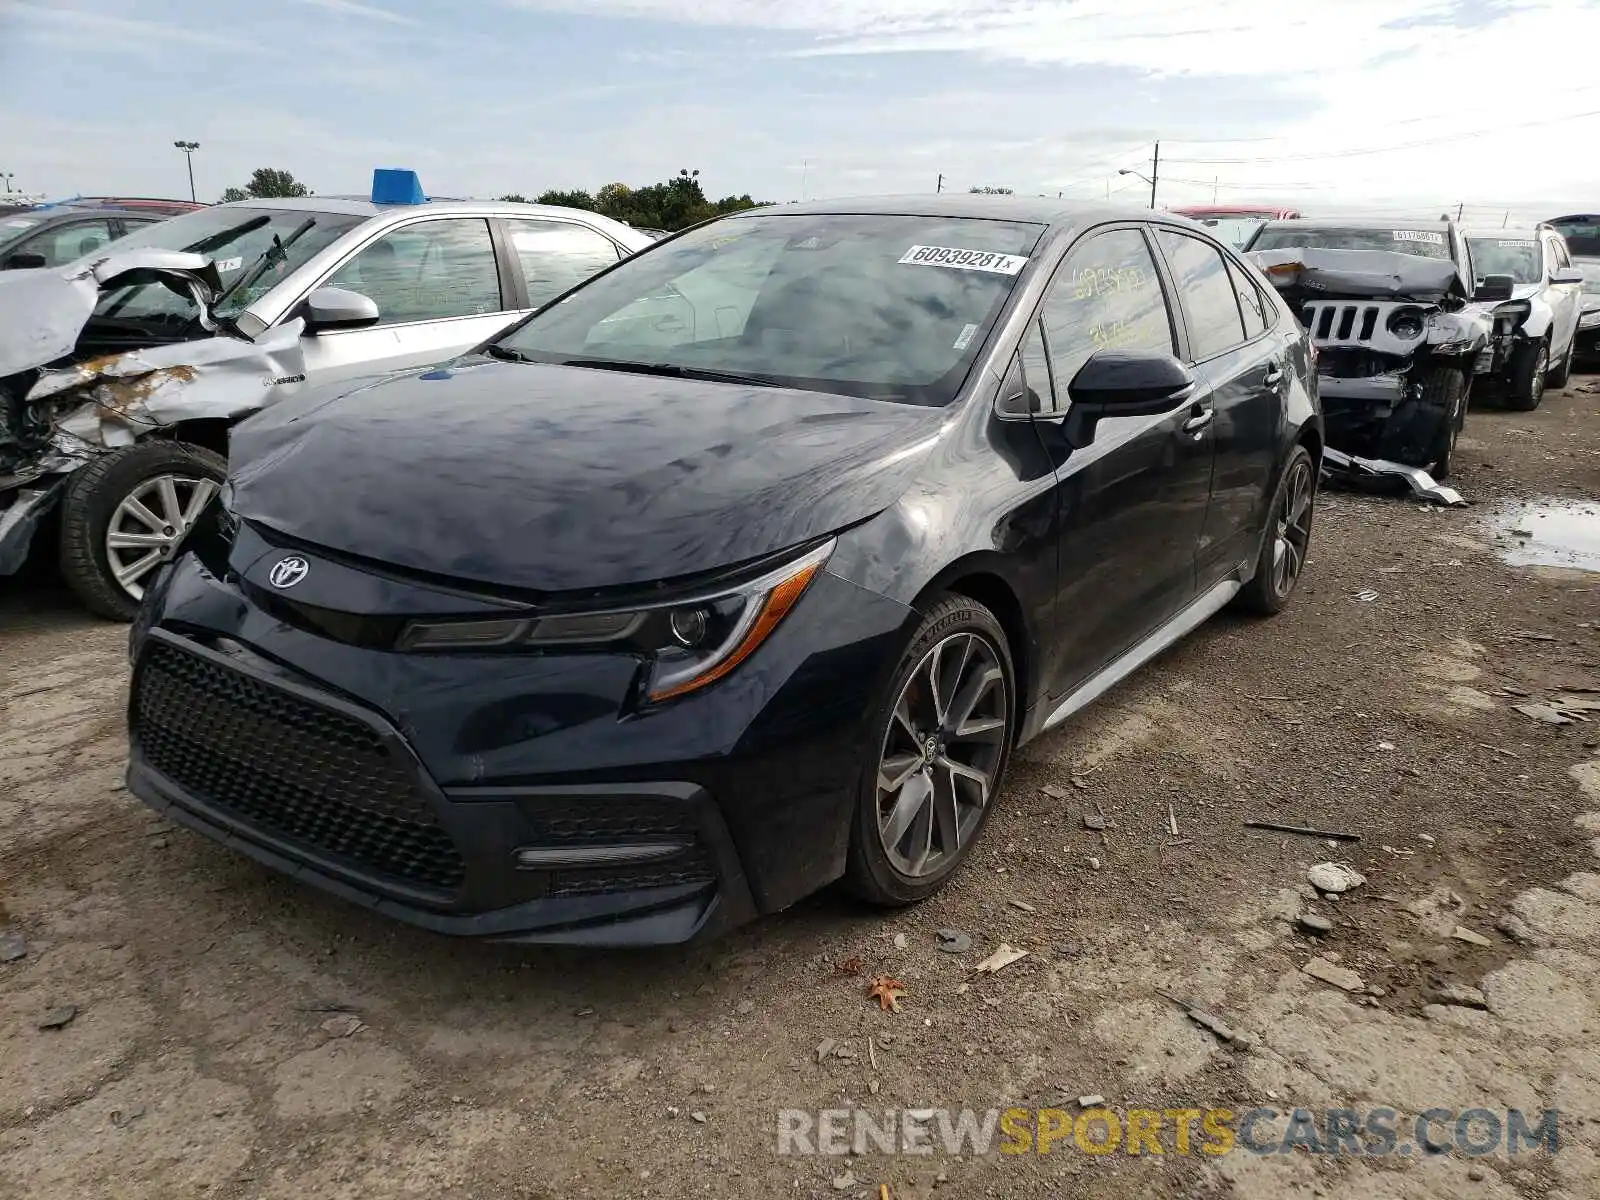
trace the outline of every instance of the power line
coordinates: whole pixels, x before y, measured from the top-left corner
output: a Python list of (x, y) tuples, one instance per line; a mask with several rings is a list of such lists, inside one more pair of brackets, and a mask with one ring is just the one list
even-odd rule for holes
[(1380, 154), (1406, 149), (1474, 138), (1496, 133), (1579, 120), (1600, 115), (1600, 110), (1589, 110), (1584, 112), (1462, 132), (1387, 146), (1321, 153), (1249, 158), (1173, 158), (1168, 161), (1194, 165), (1236, 165), (1269, 164), (1297, 161), (1318, 161)]

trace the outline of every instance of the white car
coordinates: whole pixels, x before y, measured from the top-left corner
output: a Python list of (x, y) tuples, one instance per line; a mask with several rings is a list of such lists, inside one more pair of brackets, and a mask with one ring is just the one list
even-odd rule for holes
[(89, 609), (110, 618), (131, 619), (150, 573), (164, 561), (224, 478), (227, 431), (234, 422), (299, 389), (437, 363), (469, 350), (584, 280), (654, 242), (648, 234), (588, 211), (508, 202), (426, 201), (417, 186), (401, 203), (338, 197), (250, 200), (210, 207), (135, 231), (105, 249), (64, 267), (0, 272), (0, 578), (19, 569), (44, 515), (59, 505), (63, 575)]
[(1495, 357), (1490, 364), (1479, 363), (1479, 372), (1498, 379), (1506, 385), (1509, 404), (1522, 410), (1538, 407), (1547, 384), (1557, 388), (1566, 386), (1577, 348), (1576, 335), (1583, 305), (1583, 277), (1560, 233), (1546, 224), (1531, 229), (1466, 230), (1473, 270), (1479, 284), (1488, 276), (1510, 276), (1513, 284), (1512, 299), (1494, 305), (1495, 336), (1491, 344)]

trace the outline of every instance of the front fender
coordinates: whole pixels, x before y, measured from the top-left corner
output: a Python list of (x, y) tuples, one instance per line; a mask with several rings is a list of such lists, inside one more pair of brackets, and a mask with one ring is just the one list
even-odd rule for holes
[(1530, 311), (1518, 330), (1519, 335), (1532, 339), (1540, 339), (1549, 335), (1553, 324), (1554, 310), (1542, 296), (1536, 295), (1529, 299)]

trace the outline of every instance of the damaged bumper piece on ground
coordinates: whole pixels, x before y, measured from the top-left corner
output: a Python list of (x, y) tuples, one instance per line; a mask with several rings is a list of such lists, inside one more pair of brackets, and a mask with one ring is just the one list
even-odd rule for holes
[(1440, 478), (1448, 474), (1450, 455), (1467, 411), (1467, 391), (1476, 361), (1488, 343), (1492, 325), (1488, 316), (1467, 304), (1468, 290), (1453, 262), (1385, 251), (1335, 250), (1299, 247), (1255, 252), (1251, 256), (1308, 328), (1317, 351), (1318, 381), (1329, 443), (1344, 453), (1409, 468), (1432, 468)]
[(1403, 481), (1417, 498), (1446, 506), (1464, 506), (1468, 502), (1454, 489), (1440, 484), (1425, 470), (1386, 460), (1355, 457), (1328, 446), (1324, 451), (1321, 468), (1331, 479), (1354, 486), (1370, 483), (1385, 487), (1390, 481)]
[[(138, 440), (196, 419), (236, 419), (291, 391), (305, 377), (298, 319), (270, 329), (254, 342), (219, 324), (210, 307), (220, 288), (215, 266), (206, 255), (146, 249), (110, 254), (89, 266), (0, 272), (0, 576), (16, 572), (25, 558), (35, 528), (62, 495), (64, 478), (100, 455), (133, 445)], [(193, 298), (199, 317), (190, 338), (74, 361), (82, 337), (106, 292), (141, 285), (163, 286)]]

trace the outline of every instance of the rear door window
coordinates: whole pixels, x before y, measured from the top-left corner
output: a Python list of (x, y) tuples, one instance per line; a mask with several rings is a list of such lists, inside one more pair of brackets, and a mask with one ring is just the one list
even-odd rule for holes
[(1256, 337), (1267, 329), (1271, 319), (1265, 298), (1240, 267), (1230, 260), (1227, 264), (1228, 272), (1238, 299), (1243, 320), (1246, 340)]
[(1175, 281), (1188, 325), (1191, 355), (1195, 361), (1205, 360), (1242, 343), (1246, 337), (1238, 296), (1221, 253), (1213, 246), (1197, 238), (1162, 228), (1156, 235)]
[(505, 224), (511, 245), (523, 273), (530, 307), (539, 307), (619, 260), (620, 254), (615, 244), (596, 231), (572, 222), (506, 219)]

